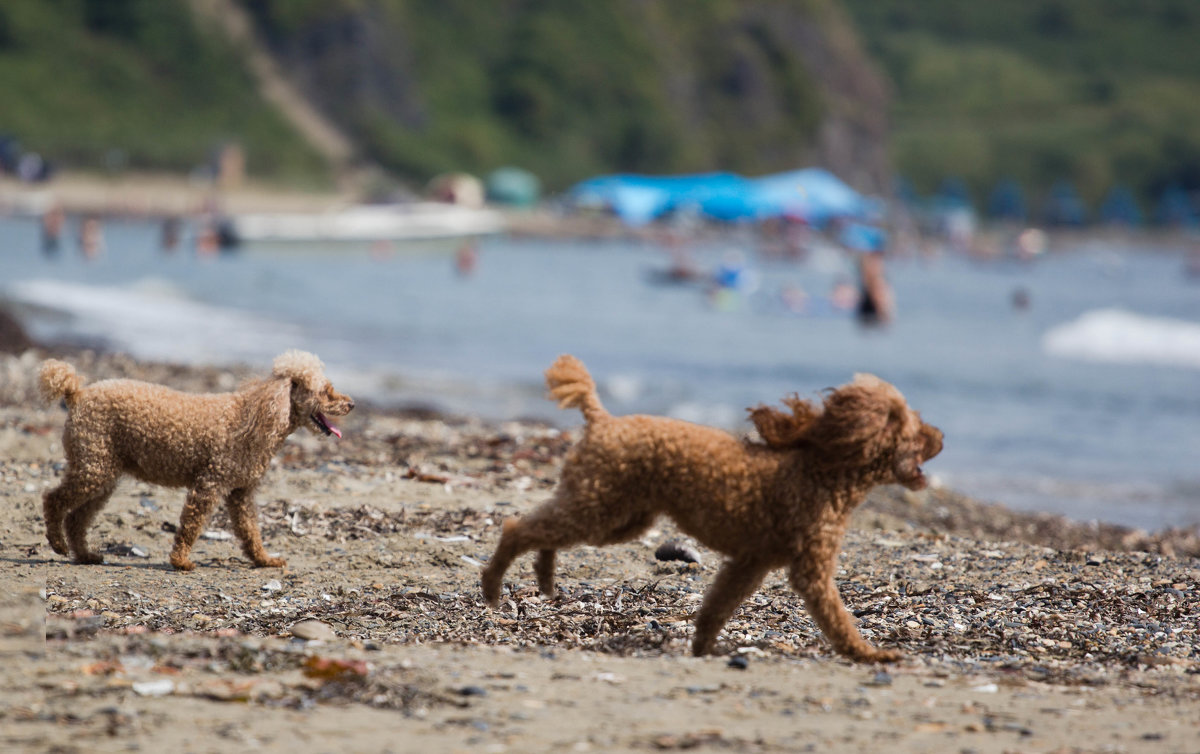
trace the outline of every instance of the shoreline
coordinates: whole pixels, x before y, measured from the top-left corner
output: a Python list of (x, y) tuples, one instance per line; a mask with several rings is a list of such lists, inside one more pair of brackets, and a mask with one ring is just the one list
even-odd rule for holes
[[(359, 192), (344, 190), (298, 190), (251, 180), (236, 188), (222, 189), (210, 182), (170, 173), (125, 173), (115, 176), (93, 173), (67, 171), (42, 184), (27, 184), (6, 176), (0, 178), (0, 216), (7, 214), (39, 216), (56, 203), (69, 215), (154, 219), (197, 216), (214, 209), (227, 214), (270, 212), (319, 213), (358, 203), (367, 199)], [(585, 239), (630, 238), (659, 244), (670, 231), (654, 223), (643, 226), (628, 226), (614, 216), (588, 212), (565, 214), (545, 208), (517, 209), (494, 207), (504, 214), (505, 232), (513, 236), (550, 239)], [(1085, 247), (1097, 241), (1139, 243), (1151, 251), (1197, 255), (1198, 242), (1194, 232), (1184, 229), (1148, 227), (1134, 229), (1097, 226), (1079, 229), (1059, 228), (1049, 231), (1051, 249), (1064, 250)], [(1020, 228), (1003, 222), (981, 224), (977, 237), (994, 245)], [(730, 232), (730, 228), (715, 224), (698, 231), (700, 238)]]

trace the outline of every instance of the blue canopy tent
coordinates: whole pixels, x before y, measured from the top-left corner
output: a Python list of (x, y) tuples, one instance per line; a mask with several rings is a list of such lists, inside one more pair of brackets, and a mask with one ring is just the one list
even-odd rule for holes
[(592, 178), (573, 187), (567, 196), (576, 204), (608, 207), (630, 226), (644, 224), (671, 211), (690, 209), (716, 220), (732, 222), (790, 216), (820, 225), (833, 217), (863, 218), (877, 211), (878, 203), (864, 197), (824, 169), (811, 168), (750, 179), (726, 172), (677, 176), (651, 176), (622, 174)]
[(1099, 208), (1099, 216), (1102, 221), (1109, 224), (1133, 227), (1138, 227), (1142, 225), (1144, 220), (1143, 214), (1131, 190), (1124, 186), (1113, 186)]

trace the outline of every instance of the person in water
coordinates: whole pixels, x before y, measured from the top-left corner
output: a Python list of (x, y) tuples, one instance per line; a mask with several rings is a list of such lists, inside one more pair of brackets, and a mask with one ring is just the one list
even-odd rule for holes
[(883, 252), (871, 252), (860, 255), (858, 262), (860, 293), (856, 314), (861, 326), (885, 326), (892, 319), (894, 312), (894, 301), (891, 289), (885, 275)]

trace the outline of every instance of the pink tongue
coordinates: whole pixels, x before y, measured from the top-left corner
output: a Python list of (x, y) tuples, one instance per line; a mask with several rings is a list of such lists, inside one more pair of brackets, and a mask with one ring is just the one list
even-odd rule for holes
[(318, 411), (316, 415), (324, 426), (334, 435), (341, 439), (342, 437), (342, 432), (337, 427), (333, 425), (323, 413)]

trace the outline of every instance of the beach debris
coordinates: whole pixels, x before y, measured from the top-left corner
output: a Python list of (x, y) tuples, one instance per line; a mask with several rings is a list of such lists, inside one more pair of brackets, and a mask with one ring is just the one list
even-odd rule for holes
[(310, 678), (324, 680), (349, 681), (360, 681), (366, 679), (369, 673), (368, 664), (362, 661), (313, 656), (306, 659), (303, 664), (303, 676)]
[(111, 554), (122, 557), (127, 557), (148, 558), (149, 554), (142, 548), (137, 546), (125, 543), (107, 545), (104, 550), (105, 553)]
[(175, 691), (175, 682), (170, 679), (156, 679), (151, 681), (137, 682), (133, 683), (131, 687), (134, 693), (140, 696), (155, 697), (159, 697), (169, 695)]
[(709, 729), (691, 733), (686, 733), (681, 735), (667, 734), (656, 736), (649, 742), (653, 748), (659, 750), (690, 750), (710, 747), (723, 749), (740, 748), (735, 741), (726, 740), (721, 729)]
[(882, 687), (891, 686), (893, 682), (892, 676), (886, 671), (881, 670), (875, 673), (870, 681), (869, 681), (864, 685), (875, 687)]
[(283, 587), (281, 582), (277, 579), (272, 579), (264, 583), (260, 588), (261, 590), (267, 592), (276, 592), (282, 590)]
[(186, 689), (193, 696), (221, 702), (250, 702), (281, 698), (286, 692), (282, 683), (264, 679), (218, 678), (204, 680)]
[(231, 541), (234, 537), (232, 533), (222, 530), (207, 530), (200, 535), (202, 539), (216, 541)]
[(659, 546), (654, 553), (657, 560), (664, 561), (680, 561), (701, 564), (701, 557), (698, 551), (694, 548), (679, 540), (670, 540)]
[(112, 660), (102, 660), (96, 662), (90, 663), (82, 667), (81, 670), (85, 675), (94, 676), (106, 676), (124, 672), (125, 668), (121, 662)]
[(731, 657), (726, 665), (732, 669), (745, 670), (749, 667), (749, 657), (743, 654), (742, 654)]
[(305, 620), (297, 623), (292, 626), (291, 631), (293, 637), (307, 641), (329, 641), (334, 640), (338, 637), (334, 630), (329, 624), (316, 620)]

